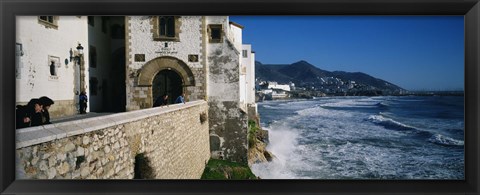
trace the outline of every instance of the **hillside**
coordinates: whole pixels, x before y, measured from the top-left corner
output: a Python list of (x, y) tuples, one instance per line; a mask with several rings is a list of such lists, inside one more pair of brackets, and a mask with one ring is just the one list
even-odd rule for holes
[(332, 72), (321, 69), (303, 60), (290, 64), (273, 65), (271, 64), (263, 64), (260, 62), (256, 62), (255, 72), (257, 80), (270, 81), (274, 81), (285, 84), (291, 82), (295, 83), (296, 87), (311, 87), (320, 88), (326, 84), (322, 82), (322, 78), (331, 77), (337, 78), (344, 82), (355, 81), (355, 83), (369, 89), (372, 87), (376, 90), (395, 92), (405, 90), (394, 84), (384, 80), (370, 76), (370, 75), (360, 72), (354, 72), (334, 71)]

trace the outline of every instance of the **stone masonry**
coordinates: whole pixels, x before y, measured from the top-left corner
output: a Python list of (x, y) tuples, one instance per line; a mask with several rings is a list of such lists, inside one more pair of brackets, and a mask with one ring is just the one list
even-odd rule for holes
[(142, 153), (149, 161), (155, 179), (199, 179), (210, 156), (209, 143), (209, 130), (208, 120), (201, 120), (208, 116), (208, 104), (204, 101), (196, 101), (185, 104), (179, 104), (110, 115), (56, 124), (17, 130), (17, 148), (16, 152), (17, 170), (17, 179), (130, 179), (134, 177), (135, 156)]

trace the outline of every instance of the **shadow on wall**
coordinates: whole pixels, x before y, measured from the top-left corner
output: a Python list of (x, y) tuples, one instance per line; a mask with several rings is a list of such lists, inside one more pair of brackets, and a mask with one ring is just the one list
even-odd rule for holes
[(144, 156), (144, 153), (140, 153), (135, 156), (134, 173), (134, 179), (154, 179), (155, 177), (154, 171), (152, 167), (151, 166), (150, 161), (148, 157)]

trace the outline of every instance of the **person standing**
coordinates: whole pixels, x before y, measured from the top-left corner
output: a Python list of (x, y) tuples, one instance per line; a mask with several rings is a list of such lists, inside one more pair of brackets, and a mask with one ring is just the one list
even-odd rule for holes
[(86, 113), (88, 98), (85, 91), (82, 91), (79, 96), (80, 110), (80, 114), (86, 114)]
[(42, 124), (51, 124), (50, 120), (49, 109), (54, 103), (55, 102), (51, 99), (45, 96), (43, 96), (39, 98), (39, 100), (42, 105), (42, 113), (41, 111), (42, 117)]
[(185, 93), (182, 93), (180, 96), (179, 95), (175, 101), (175, 104), (180, 103), (184, 103), (185, 105)]

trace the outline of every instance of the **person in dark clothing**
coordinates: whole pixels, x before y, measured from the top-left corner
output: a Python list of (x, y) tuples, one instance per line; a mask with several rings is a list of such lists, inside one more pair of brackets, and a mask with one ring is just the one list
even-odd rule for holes
[(155, 101), (153, 105), (153, 107), (163, 106), (164, 105), (168, 105), (168, 95), (166, 94), (162, 95), (164, 96), (159, 96)]
[(163, 96), (162, 103), (161, 105), (164, 106), (164, 105), (168, 106), (168, 95), (166, 94)]
[(80, 110), (80, 114), (86, 114), (86, 113), (88, 98), (85, 91), (82, 91), (79, 96)]
[(22, 128), (36, 126), (42, 125), (42, 105), (39, 99), (31, 99), (28, 103), (27, 105), (18, 105), (16, 111), (16, 128)]
[(43, 96), (39, 98), (41, 105), (42, 103), (42, 108), (43, 108), (41, 113), (42, 115), (42, 124), (51, 124), (50, 120), (49, 109), (54, 103), (55, 102), (51, 99), (45, 96)]

